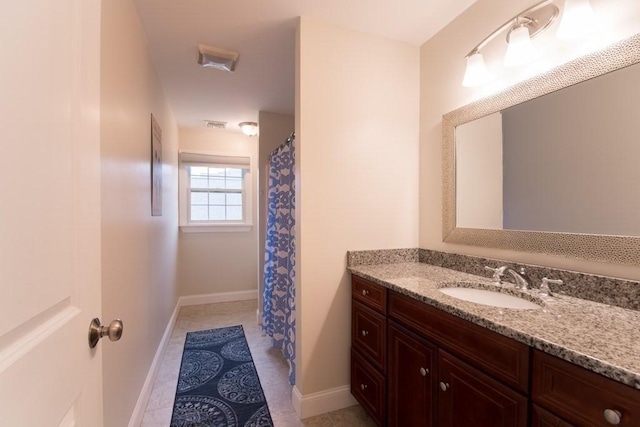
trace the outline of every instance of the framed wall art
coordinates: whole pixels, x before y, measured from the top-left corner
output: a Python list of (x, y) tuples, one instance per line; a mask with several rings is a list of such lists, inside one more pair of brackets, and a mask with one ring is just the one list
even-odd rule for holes
[(152, 216), (162, 216), (162, 169), (163, 165), (162, 160), (162, 131), (152, 113), (151, 118), (151, 199), (151, 210)]

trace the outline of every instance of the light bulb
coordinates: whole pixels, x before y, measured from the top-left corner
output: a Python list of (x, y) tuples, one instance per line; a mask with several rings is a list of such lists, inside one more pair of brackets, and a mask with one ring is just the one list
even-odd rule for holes
[(243, 122), (238, 124), (244, 134), (251, 137), (257, 135), (258, 133), (258, 124), (255, 122)]
[(594, 13), (588, 0), (566, 0), (565, 3), (561, 21), (557, 33), (557, 38), (565, 40), (579, 38), (587, 35), (597, 30), (598, 26)]
[(462, 84), (465, 87), (472, 87), (480, 85), (489, 80), (490, 76), (485, 64), (482, 53), (477, 52), (467, 57), (466, 69)]
[(521, 25), (511, 30), (509, 34), (509, 40), (507, 49), (504, 60), (504, 65), (512, 67), (526, 63), (534, 59), (535, 55), (535, 49), (531, 40), (528, 27), (525, 25)]

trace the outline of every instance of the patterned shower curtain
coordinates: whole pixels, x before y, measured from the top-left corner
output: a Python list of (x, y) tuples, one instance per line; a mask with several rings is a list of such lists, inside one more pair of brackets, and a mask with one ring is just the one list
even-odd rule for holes
[(295, 227), (295, 185), (294, 180), (295, 144), (295, 136), (293, 135), (270, 155), (268, 192), (264, 276), (263, 315), (263, 330), (273, 338), (273, 346), (282, 350), (285, 359), (289, 361), (289, 383), (295, 385)]

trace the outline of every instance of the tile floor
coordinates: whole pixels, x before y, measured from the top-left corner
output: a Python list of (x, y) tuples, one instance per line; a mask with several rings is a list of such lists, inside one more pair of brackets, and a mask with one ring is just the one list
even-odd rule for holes
[(267, 401), (275, 427), (334, 427), (338, 426), (361, 427), (372, 427), (376, 425), (359, 405), (299, 421), (291, 403), (291, 394), (292, 388), (288, 383), (288, 367), (278, 350), (272, 348), (270, 338), (262, 335), (260, 327), (256, 323), (257, 300), (201, 305), (184, 307), (180, 310), (177, 321), (162, 359), (158, 374), (148, 403), (141, 427), (169, 427), (183, 348), (187, 332), (242, 324)]

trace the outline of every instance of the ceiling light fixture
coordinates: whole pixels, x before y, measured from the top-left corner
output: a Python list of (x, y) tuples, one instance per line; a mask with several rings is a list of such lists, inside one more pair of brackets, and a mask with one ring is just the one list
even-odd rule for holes
[(239, 58), (239, 53), (222, 49), (201, 44), (198, 44), (198, 64), (206, 68), (214, 68), (230, 72), (234, 72)]
[(256, 136), (258, 133), (258, 124), (255, 122), (240, 122), (239, 126), (244, 134), (250, 137)]
[[(552, 3), (559, 0), (544, 0), (523, 11), (492, 32), (466, 55), (467, 65), (462, 84), (466, 87), (477, 86), (489, 80), (490, 75), (486, 68), (482, 54), (481, 49), (503, 32), (507, 31), (508, 48), (504, 59), (504, 65), (509, 66), (520, 65), (535, 59), (536, 54), (532, 39), (550, 26), (559, 14), (559, 8)], [(570, 38), (590, 32), (596, 27), (594, 15), (588, 0), (565, 0), (563, 15), (558, 32), (558, 38)]]

